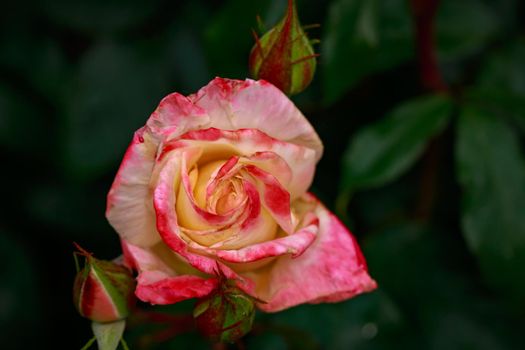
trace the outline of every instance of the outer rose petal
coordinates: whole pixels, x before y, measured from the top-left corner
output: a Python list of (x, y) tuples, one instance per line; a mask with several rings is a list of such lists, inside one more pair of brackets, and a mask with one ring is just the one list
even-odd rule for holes
[(314, 129), (286, 95), (273, 85), (263, 80), (255, 81), (248, 79), (244, 81), (216, 78), (196, 94), (190, 97), (196, 104), (206, 110), (211, 120), (210, 126), (220, 129), (234, 130), (246, 128), (257, 129), (276, 139), (293, 143), (315, 150), (317, 161), (321, 158), (323, 147), (321, 142)]
[[(122, 245), (125, 255), (125, 259), (139, 271), (139, 275), (137, 279), (137, 287), (135, 293), (140, 300), (154, 304), (169, 304), (196, 297), (201, 297), (210, 293), (216, 286), (218, 282), (215, 278), (205, 278), (195, 274), (192, 270), (188, 272), (192, 275), (178, 275), (173, 268), (177, 265), (183, 265), (183, 262), (178, 262), (175, 254), (162, 244), (158, 245), (154, 250), (141, 248), (122, 240)], [(187, 270), (192, 268), (186, 267)]]
[[(288, 256), (279, 258), (269, 273), (268, 291), (257, 296), (268, 303), (258, 305), (261, 310), (268, 312), (274, 312), (303, 303), (332, 302), (340, 301), (361, 293), (370, 291), (376, 288), (376, 283), (368, 274), (366, 265), (358, 246), (350, 232), (343, 226), (337, 218), (318, 202), (315, 211), (320, 221), (319, 231), (317, 239), (301, 256), (294, 259)], [(310, 200), (318, 201), (311, 196)]]
[(154, 213), (151, 195), (149, 191), (149, 183), (154, 164), (156, 145), (149, 135), (145, 131), (145, 127), (136, 132), (133, 139), (124, 156), (123, 160), (107, 197), (106, 217), (115, 230), (119, 233), (121, 237), (135, 244), (146, 246), (153, 245), (160, 241), (160, 237), (156, 230)]
[(188, 275), (175, 277), (167, 277), (150, 284), (144, 281), (149, 276), (142, 274), (138, 279), (138, 284), (135, 293), (140, 300), (154, 304), (172, 304), (187, 299), (206, 296), (215, 289), (218, 283), (217, 279), (204, 279), (200, 277)]

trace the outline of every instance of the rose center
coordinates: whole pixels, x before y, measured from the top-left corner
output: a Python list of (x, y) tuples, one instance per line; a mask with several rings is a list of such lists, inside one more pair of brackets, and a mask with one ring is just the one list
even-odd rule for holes
[(239, 193), (238, 193), (232, 181), (227, 181), (230, 182), (226, 185), (226, 189), (223, 193), (219, 194), (221, 196), (217, 200), (215, 206), (215, 210), (217, 214), (221, 215), (225, 214), (233, 209), (238, 207), (245, 197)]

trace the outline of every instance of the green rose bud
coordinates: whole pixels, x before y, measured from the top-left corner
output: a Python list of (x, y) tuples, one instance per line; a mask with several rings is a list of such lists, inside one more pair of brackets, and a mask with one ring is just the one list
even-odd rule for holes
[(287, 12), (285, 16), (279, 23), (260, 38), (255, 34), (255, 44), (250, 53), (249, 62), (250, 73), (254, 78), (267, 80), (288, 95), (294, 95), (304, 90), (312, 82), (316, 67), (316, 57), (310, 41), (304, 31), (299, 22), (294, 0), (289, 0)]
[(234, 286), (231, 281), (226, 281), (220, 285), (217, 289), (208, 296), (199, 300), (194, 309), (193, 314), (197, 327), (202, 334), (214, 342), (225, 342), (232, 343), (236, 341), (246, 334), (251, 330), (255, 314), (255, 306), (252, 298), (247, 295)]
[(75, 306), (80, 314), (84, 317), (96, 322), (103, 323), (116, 321), (124, 319), (128, 316), (130, 310), (135, 303), (134, 288), (135, 290), (135, 280), (131, 272), (125, 267), (113, 262), (96, 259), (89, 253), (77, 246), (80, 252), (75, 254), (85, 257), (85, 263), (82, 269), (77, 266), (77, 273), (74, 284), (73, 291), (73, 298)]

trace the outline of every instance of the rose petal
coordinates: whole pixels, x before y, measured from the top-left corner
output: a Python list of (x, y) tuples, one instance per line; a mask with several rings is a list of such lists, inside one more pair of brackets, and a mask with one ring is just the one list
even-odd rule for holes
[(269, 312), (273, 312), (285, 309), (302, 303), (331, 302), (340, 301), (361, 293), (370, 291), (376, 288), (376, 282), (370, 278), (359, 248), (350, 232), (341, 224), (339, 220), (314, 198), (310, 196), (309, 201), (317, 201), (317, 205), (315, 211), (319, 219), (319, 232), (316, 241), (299, 257), (294, 259), (287, 256), (280, 257), (269, 272), (266, 288), (259, 289), (257, 296), (268, 303), (259, 305), (259, 309)]
[(286, 191), (272, 174), (268, 173), (253, 165), (248, 165), (244, 167), (246, 171), (257, 179), (259, 192), (262, 194), (263, 201), (265, 206), (282, 229), (290, 235), (293, 231), (292, 220), (290, 206), (290, 194)]
[(321, 158), (323, 148), (320, 140), (314, 129), (286, 95), (273, 85), (263, 80), (255, 81), (248, 79), (244, 81), (216, 78), (194, 95), (188, 97), (209, 113), (212, 128), (232, 130), (247, 128), (259, 130), (276, 139), (293, 143), (315, 150), (316, 160)]
[[(231, 155), (242, 155), (245, 157), (253, 158), (253, 161), (264, 159), (264, 153), (269, 154), (273, 153), (278, 157), (282, 158), (287, 165), (287, 170), (281, 173), (282, 165), (275, 163), (279, 168), (274, 171), (269, 171), (277, 177), (283, 186), (285, 186), (290, 194), (292, 199), (299, 197), (305, 193), (311, 184), (315, 170), (316, 158), (316, 154), (314, 150), (303, 146), (278, 140), (273, 138), (259, 130), (254, 129), (222, 130), (211, 128), (208, 129), (198, 130), (191, 131), (181, 135), (181, 140), (173, 141), (178, 144), (192, 140), (195, 146), (202, 147), (203, 151), (203, 155), (219, 153), (215, 149), (224, 149), (229, 151)], [(165, 147), (171, 147), (168, 143)]]
[(235, 174), (238, 169), (237, 164), (239, 160), (239, 156), (233, 156), (226, 160), (214, 175), (210, 177), (208, 181), (206, 186), (202, 186), (199, 190), (203, 190), (205, 187), (205, 195), (207, 201), (210, 196), (214, 193), (217, 186), (221, 181), (230, 178)]
[(157, 229), (166, 245), (185, 259), (193, 267), (209, 275), (215, 275), (219, 269), (228, 278), (237, 280), (242, 286), (243, 290), (253, 290), (254, 286), (252, 281), (243, 278), (222, 263), (208, 257), (190, 252), (187, 243), (182, 239), (180, 230), (175, 213), (175, 182), (174, 180), (179, 172), (179, 167), (180, 159), (177, 157), (169, 157), (159, 175), (159, 179), (154, 191), (153, 198), (156, 215)]
[(186, 243), (194, 250), (206, 255), (216, 256), (216, 252), (225, 249), (238, 249), (250, 245), (273, 240), (277, 232), (277, 224), (267, 210), (261, 207), (259, 194), (255, 186), (248, 181), (242, 180), (244, 190), (247, 196), (247, 204), (246, 209), (234, 225), (225, 227), (215, 230), (198, 232), (194, 232), (184, 229), (183, 232), (188, 234), (193, 240)]
[[(185, 223), (191, 223), (187, 228), (194, 229), (200, 229), (204, 230), (212, 228), (213, 226), (226, 225), (230, 225), (236, 219), (239, 214), (234, 212), (230, 212), (223, 215), (216, 214), (208, 211), (200, 207), (196, 202), (193, 191), (194, 190), (188, 174), (188, 170), (191, 166), (193, 162), (189, 159), (187, 151), (181, 157), (181, 187), (178, 192), (178, 197), (179, 203), (176, 209), (183, 208), (183, 218)], [(195, 177), (194, 182), (198, 181)], [(199, 149), (199, 155), (202, 151)], [(182, 213), (179, 209), (178, 212)]]
[(119, 233), (122, 238), (139, 245), (146, 246), (154, 245), (160, 241), (160, 237), (157, 233), (151, 195), (149, 191), (149, 184), (154, 164), (156, 146), (143, 127), (136, 132), (132, 141), (125, 154), (124, 158), (107, 197), (106, 217), (114, 229)]
[(294, 257), (300, 256), (312, 243), (315, 240), (317, 232), (317, 225), (312, 224), (291, 235), (262, 243), (257, 244), (253, 244), (244, 248), (233, 250), (220, 250), (216, 252), (216, 256), (228, 262), (237, 263), (243, 263), (257, 261), (265, 258), (279, 256), (286, 254), (290, 254)]
[(169, 139), (173, 139), (190, 130), (199, 129), (209, 127), (210, 119), (208, 115), (204, 109), (194, 104), (192, 100), (178, 93), (172, 93), (161, 100), (156, 110), (151, 115), (146, 124), (147, 128), (153, 135), (162, 136), (168, 136)]
[(173, 277), (166, 277), (152, 283), (147, 282), (150, 273), (142, 273), (138, 279), (138, 284), (135, 293), (140, 300), (154, 304), (172, 304), (187, 299), (206, 296), (216, 288), (218, 281), (216, 278), (203, 279), (203, 278), (189, 275)]
[(283, 187), (288, 188), (291, 184), (293, 173), (293, 171), (285, 160), (276, 153), (269, 151), (260, 151), (262, 152), (257, 152), (250, 156), (242, 159), (242, 163), (253, 165), (262, 170), (273, 175), (279, 182)]
[(122, 246), (125, 253), (126, 260), (138, 270), (137, 287), (135, 292), (138, 298), (143, 301), (155, 304), (169, 304), (190, 298), (205, 296), (210, 293), (217, 284), (217, 279), (205, 278), (205, 275), (194, 269), (179, 258), (166, 246), (162, 242), (151, 248), (142, 248), (122, 240)]

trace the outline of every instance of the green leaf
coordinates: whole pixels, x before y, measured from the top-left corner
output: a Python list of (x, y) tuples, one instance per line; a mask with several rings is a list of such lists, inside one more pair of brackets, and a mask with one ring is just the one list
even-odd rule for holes
[(427, 142), (445, 127), (450, 116), (452, 107), (451, 101), (445, 96), (438, 95), (421, 97), (403, 104), (397, 108), (379, 122), (361, 129), (354, 137), (343, 158), (343, 170), (341, 188), (346, 191), (379, 186), (393, 180), (409, 168), (422, 153)]
[[(504, 312), (502, 303), (491, 296), (478, 289), (477, 277), (465, 262), (465, 253), (461, 246), (457, 244), (457, 235), (448, 228), (440, 227), (442, 223), (441, 218), (439, 223), (432, 223), (431, 228), (404, 222), (390, 226), (366, 237), (362, 245), (369, 267), (371, 275), (375, 278), (381, 290), (389, 294), (406, 318), (415, 322), (408, 326), (410, 335), (408, 348), (419, 349), (423, 348), (436, 349), (514, 349), (519, 347), (508, 346), (518, 339), (512, 332), (515, 321)], [(407, 347), (397, 346), (394, 348), (407, 349)]]
[(474, 53), (485, 45), (497, 35), (500, 28), (499, 17), (497, 17), (492, 7), (485, 2), (480, 0), (446, 0), (440, 2), (436, 19), (436, 28), (438, 52), (441, 59), (451, 59)]
[(322, 40), (321, 55), (321, 60), (323, 68), (323, 79), (325, 103), (333, 103), (364, 77), (369, 74), (389, 69), (410, 58), (413, 54), (412, 24), (407, 2), (403, 0), (338, 0), (331, 5), (328, 15), (325, 34)]
[(491, 56), (483, 67), (481, 71), (477, 86), (486, 89), (496, 89), (505, 91), (520, 95), (525, 97), (525, 40), (518, 40), (505, 47), (502, 51), (497, 52)]
[(126, 321), (124, 320), (119, 321), (108, 323), (104, 323), (92, 322), (92, 329), (95, 336), (97, 340), (98, 350), (116, 350), (120, 342), (125, 329)]
[(496, 116), (509, 119), (520, 127), (525, 132), (525, 96), (524, 96), (500, 89), (499, 89), (497, 85), (490, 88), (481, 88), (475, 87), (468, 90), (466, 94), (468, 100), (473, 104), (481, 107), (481, 108), (489, 110)]
[(525, 280), (523, 276), (523, 266), (525, 266), (525, 222), (524, 218), (525, 198), (525, 163), (516, 134), (502, 119), (495, 117), (485, 110), (468, 106), (463, 109), (459, 119), (456, 156), (458, 177), (463, 189), (462, 225), (466, 241), (470, 250), (478, 259), (481, 269), (487, 280), (492, 286), (517, 300), (525, 301)]
[(506, 46), (501, 50), (494, 53), (488, 58), (482, 68), (476, 85), (467, 91), (467, 96), (471, 103), (475, 104), (489, 110), (499, 117), (509, 118), (523, 130), (525, 131), (525, 40), (518, 40)]

